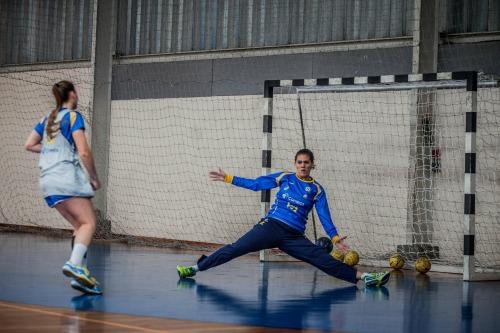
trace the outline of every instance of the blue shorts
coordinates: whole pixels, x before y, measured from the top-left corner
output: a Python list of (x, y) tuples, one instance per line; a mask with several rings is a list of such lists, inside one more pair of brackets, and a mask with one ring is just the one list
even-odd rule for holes
[(44, 198), (47, 204), (50, 208), (52, 208), (56, 205), (61, 202), (75, 197), (76, 196), (62, 195), (52, 195)]

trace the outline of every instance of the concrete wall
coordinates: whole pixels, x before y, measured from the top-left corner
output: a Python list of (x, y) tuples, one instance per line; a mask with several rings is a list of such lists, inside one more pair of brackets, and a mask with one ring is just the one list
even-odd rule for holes
[(148, 99), (112, 102), (108, 202), (108, 215), (115, 233), (217, 243), (232, 242), (259, 220), (259, 193), (231, 187), (227, 184), (211, 182), (208, 178), (208, 171), (221, 167), (229, 173), (249, 177), (259, 176), (260, 172), (262, 130), (261, 101), (260, 96), (228, 96), (222, 97), (163, 99)]
[(402, 73), (406, 74), (411, 72), (411, 47), (395, 47), (329, 52), (319, 52), (272, 55), (250, 56), (202, 60), (194, 60), (163, 62), (149, 62), (125, 64), (114, 64), (113, 70), (112, 100), (124, 100), (142, 98), (157, 98), (214, 96), (253, 95), (262, 95), (264, 81), (271, 79), (296, 79), (393, 74)]
[[(253, 178), (260, 175), (262, 127), (262, 99), (257, 95), (120, 100), (112, 101), (109, 183), (108, 196), (108, 214), (114, 233), (217, 243), (232, 242), (259, 219), (259, 194), (208, 180), (207, 172), (221, 165), (229, 173)], [(332, 214), (341, 233), (349, 236), (349, 243), (366, 258), (380, 258), (394, 251), (396, 246), (407, 242), (408, 197), (411, 138), (411, 94), (407, 92), (387, 93), (327, 93), (301, 94), (307, 144), (317, 154), (317, 168), (313, 175), (325, 188), (329, 197)], [(80, 110), (89, 124), (92, 120), (89, 107), (92, 91), (92, 68), (76, 68), (4, 74), (0, 75), (2, 162), (3, 175), (0, 179), (2, 190), (0, 222), (5, 223), (69, 228), (68, 224), (53, 210), (47, 209), (38, 189), (37, 156), (24, 151), (22, 145), (32, 127), (54, 105), (49, 87), (59, 79), (69, 79), (76, 83), (80, 99)], [(443, 90), (436, 95), (436, 144), (441, 148), (441, 172), (434, 174), (432, 181), (432, 218), (434, 243), (439, 245), (442, 261), (460, 263), (462, 250), (463, 196), (463, 156), (465, 95), (452, 90)], [(499, 261), (498, 204), (500, 196), (500, 132), (500, 92), (496, 89), (480, 89), (478, 109), (477, 254), (482, 268)], [(293, 155), (302, 145), (297, 99), (295, 94), (275, 94), (273, 140), (273, 170), (292, 170)], [(318, 235), (325, 234), (317, 219)], [(311, 219), (306, 234), (312, 238)]]
[[(229, 173), (254, 178), (260, 174), (261, 106), (260, 96), (238, 96), (154, 99), (112, 101), (112, 108), (109, 201), (109, 216), (115, 233), (220, 243), (233, 241), (259, 219), (259, 194), (207, 180), (207, 171), (221, 165)], [(410, 192), (416, 177), (408, 170), (414, 167), (411, 152), (415, 144), (415, 128), (411, 126), (416, 91), (337, 93), (320, 93), (300, 94), (307, 145), (316, 153), (317, 167), (312, 175), (327, 189), (332, 215), (341, 234), (349, 236), (349, 244), (366, 258), (380, 259), (395, 251), (397, 245), (408, 244), (412, 234), (420, 233), (419, 227), (408, 230), (411, 202)], [(428, 218), (424, 222), (432, 226), (432, 243), (439, 246), (442, 262), (459, 265), (462, 259), (463, 225), (463, 194), (464, 116), (467, 108), (465, 90), (441, 90), (436, 93), (434, 127), (436, 145), (441, 151), (441, 171), (432, 175), (428, 211), (420, 212)], [(497, 200), (500, 194), (498, 162), (500, 158), (498, 148), (498, 89), (480, 90), (480, 112), (478, 136), (479, 169), (478, 182), (478, 252), (491, 259), (500, 250), (496, 225), (498, 219)], [(293, 155), (303, 145), (297, 98), (296, 94), (276, 94), (274, 101), (272, 170), (293, 170)], [(312, 238), (312, 222), (310, 218), (306, 234)], [(318, 235), (325, 234), (316, 216)]]
[(500, 56), (500, 41), (488, 41), (490, 42), (470, 43), (459, 44), (453, 43), (440, 45), (438, 56), (438, 72), (459, 71), (466, 71), (475, 70), (481, 72), (500, 75), (500, 63), (498, 60)]
[[(228, 173), (254, 178), (260, 174), (261, 152), (261, 98), (257, 96), (226, 96), (220, 97), (161, 99), (150, 99), (112, 102), (111, 143), (108, 198), (108, 214), (115, 233), (219, 243), (233, 241), (255, 223), (259, 218), (259, 194), (209, 181), (207, 171), (221, 165)], [(314, 174), (330, 195), (331, 210), (340, 232), (349, 236), (351, 245), (366, 256), (393, 252), (397, 245), (406, 243), (406, 229), (410, 127), (409, 116), (409, 96), (407, 92), (394, 96), (390, 93), (362, 95), (358, 93), (342, 94), (340, 100), (329, 94), (317, 94), (303, 95), (306, 134), (309, 145), (316, 153), (318, 167)], [(303, 145), (295, 95), (275, 95), (273, 138), (273, 170), (293, 170), (293, 155)], [(310, 222), (307, 233), (312, 239), (312, 226)], [(322, 236), (324, 232), (317, 220), (318, 232)], [(374, 103), (373, 109), (366, 110), (367, 103)], [(388, 169), (387, 157), (392, 161)]]

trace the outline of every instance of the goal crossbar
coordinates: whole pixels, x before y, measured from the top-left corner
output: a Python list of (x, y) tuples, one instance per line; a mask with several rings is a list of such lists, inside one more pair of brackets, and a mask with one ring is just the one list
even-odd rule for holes
[[(264, 81), (263, 118), (262, 165), (262, 174), (269, 174), (272, 166), (273, 100), (275, 94), (301, 94), (331, 92), (373, 92), (430, 89), (462, 89), (466, 90), (467, 105), (465, 117), (465, 124), (464, 161), (465, 167), (463, 201), (463, 276), (464, 281), (495, 280), (500, 279), (500, 271), (484, 272), (477, 270), (475, 256), (475, 209), (476, 199), (475, 174), (477, 157), (476, 152), (477, 110), (478, 99), (477, 92), (478, 88), (490, 88), (499, 87), (499, 81), (490, 78), (486, 80), (479, 81), (479, 76), (477, 72), (471, 71), (469, 72), (457, 72), (378, 76), (331, 78), (282, 80), (268, 80)], [(261, 192), (261, 213), (266, 214), (271, 204), (271, 192), (267, 190)], [(260, 253), (261, 261), (273, 261), (269, 250), (265, 250)], [(445, 271), (454, 271), (449, 269)]]

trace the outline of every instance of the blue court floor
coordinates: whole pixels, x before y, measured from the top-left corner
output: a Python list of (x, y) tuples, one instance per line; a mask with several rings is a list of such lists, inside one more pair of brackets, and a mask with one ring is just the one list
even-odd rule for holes
[(331, 330), (347, 332), (500, 332), (500, 282), (463, 283), (458, 275), (432, 274), (425, 276), (409, 271), (393, 274), (386, 288), (366, 290), (335, 279), (306, 264), (298, 263), (260, 263), (257, 256), (246, 256), (198, 275), (195, 280), (179, 282), (175, 268), (176, 264), (189, 264), (195, 262), (201, 253), (188, 253), (156, 248), (132, 247), (116, 243), (94, 242), (89, 254), (89, 267), (102, 284), (105, 294), (101, 296), (83, 296), (69, 287), (69, 280), (61, 274), (61, 267), (70, 254), (70, 239), (52, 238), (30, 234), (0, 233), (0, 300), (13, 302), (92, 311), (259, 326), (285, 328)]

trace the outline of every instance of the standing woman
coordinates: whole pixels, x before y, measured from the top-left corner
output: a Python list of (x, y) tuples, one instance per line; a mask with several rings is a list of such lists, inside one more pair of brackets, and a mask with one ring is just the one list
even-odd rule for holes
[[(39, 164), (40, 172), (40, 187), (47, 205), (57, 210), (74, 228), (72, 243), (72, 251), (69, 259), (62, 268), (63, 274), (73, 279), (70, 284), (73, 288), (85, 293), (94, 294), (101, 294), (102, 292), (96, 279), (90, 274), (84, 262), (87, 250), (90, 244), (96, 228), (96, 218), (91, 199), (100, 186), (91, 152), (86, 140), (84, 120), (80, 113), (76, 111), (78, 100), (78, 96), (73, 84), (68, 81), (60, 81), (53, 86), (52, 90), (56, 103), (56, 107), (36, 125), (26, 141), (25, 148), (29, 151), (40, 154)], [(90, 176), (90, 181), (82, 168), (80, 160)]]
[(212, 180), (224, 182), (255, 191), (266, 190), (279, 187), (275, 201), (267, 215), (248, 232), (233, 244), (226, 245), (207, 257), (203, 255), (195, 266), (176, 266), (180, 278), (192, 277), (199, 271), (203, 271), (222, 264), (247, 253), (276, 247), (295, 258), (313, 265), (331, 276), (353, 283), (363, 280), (366, 286), (380, 286), (388, 282), (390, 272), (372, 273), (364, 273), (336, 260), (321, 248), (308, 240), (304, 235), (308, 215), (314, 206), (325, 231), (337, 248), (342, 252), (346, 252), (348, 248), (344, 237), (339, 236), (331, 217), (325, 192), (322, 186), (309, 175), (314, 166), (314, 155), (309, 149), (300, 149), (295, 156), (296, 173), (280, 172), (260, 177), (256, 179), (248, 179), (229, 175), (220, 169), (209, 173)]

